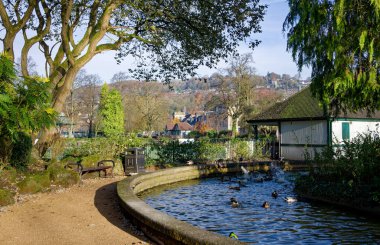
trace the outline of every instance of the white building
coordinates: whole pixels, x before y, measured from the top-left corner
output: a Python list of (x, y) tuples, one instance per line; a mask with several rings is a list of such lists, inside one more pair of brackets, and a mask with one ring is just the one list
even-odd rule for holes
[(275, 105), (248, 121), (248, 123), (252, 124), (257, 135), (257, 128), (260, 126), (277, 126), (277, 140), (275, 149), (277, 150), (276, 156), (289, 160), (305, 160), (305, 152), (308, 152), (312, 158), (315, 151), (320, 151), (326, 146), (339, 146), (345, 141), (351, 140), (360, 134), (370, 131), (374, 131), (380, 129), (380, 111), (376, 111), (372, 116), (363, 111), (356, 113), (343, 113), (333, 116), (327, 112), (326, 108), (320, 107), (317, 99), (313, 98), (309, 86), (301, 91), (282, 102)]

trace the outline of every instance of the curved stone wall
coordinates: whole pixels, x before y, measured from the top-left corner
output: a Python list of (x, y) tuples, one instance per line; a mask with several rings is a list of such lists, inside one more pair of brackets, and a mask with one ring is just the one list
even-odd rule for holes
[(235, 163), (233, 167), (225, 168), (217, 168), (213, 166), (207, 166), (201, 165), (173, 168), (150, 173), (140, 174), (126, 179), (118, 183), (117, 187), (117, 191), (121, 207), (124, 213), (149, 237), (154, 241), (160, 244), (219, 244), (217, 245), (243, 244), (242, 242), (208, 231), (198, 228), (187, 223), (176, 219), (164, 213), (154, 209), (137, 197), (136, 194), (148, 189), (158, 186), (185, 180), (195, 179), (219, 174), (222, 172), (233, 172), (242, 171)]

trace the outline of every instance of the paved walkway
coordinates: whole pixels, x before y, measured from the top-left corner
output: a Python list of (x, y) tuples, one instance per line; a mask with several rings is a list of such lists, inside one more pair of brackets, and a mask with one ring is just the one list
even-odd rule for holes
[(148, 244), (146, 237), (126, 220), (120, 211), (115, 190), (117, 182), (125, 177), (116, 177), (114, 178), (93, 179), (85, 180), (83, 185), (59, 190), (52, 192), (38, 194), (26, 197), (27, 200), (5, 208), (0, 212), (0, 244), (40, 244), (58, 245), (63, 244), (110, 244), (114, 245), (123, 244)]

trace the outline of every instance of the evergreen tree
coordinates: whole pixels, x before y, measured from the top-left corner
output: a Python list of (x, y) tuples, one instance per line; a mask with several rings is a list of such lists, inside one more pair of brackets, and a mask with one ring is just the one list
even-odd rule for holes
[(358, 110), (364, 108), (370, 111), (380, 109), (380, 43), (379, 39), (380, 23), (380, 0), (362, 0), (352, 1), (338, 0), (334, 1), (320, 0), (289, 0), (290, 11), (284, 23), (284, 30), (288, 32), (288, 49), (292, 51), (293, 58), (297, 63), (300, 70), (304, 65), (312, 67), (312, 89), (322, 102), (338, 109)]
[(104, 84), (101, 89), (100, 106), (101, 127), (106, 137), (111, 137), (119, 135), (124, 133), (124, 116), (122, 103), (122, 99), (120, 93), (115, 89), (110, 90), (108, 85)]

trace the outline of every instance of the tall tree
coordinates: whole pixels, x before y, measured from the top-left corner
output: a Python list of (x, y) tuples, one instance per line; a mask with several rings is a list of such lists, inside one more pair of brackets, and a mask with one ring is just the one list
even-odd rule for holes
[(293, 58), (301, 71), (303, 66), (310, 66), (312, 70), (312, 90), (322, 103), (329, 105), (336, 111), (349, 109), (353, 111), (363, 109), (370, 111), (380, 108), (380, 40), (378, 34), (380, 30), (380, 1), (374, 0), (360, 0), (352, 1), (338, 0), (332, 1), (322, 0), (289, 0), (290, 11), (286, 18), (283, 28), (287, 33), (288, 39), (288, 50), (292, 51)]
[(160, 131), (163, 129), (167, 119), (169, 106), (167, 100), (163, 97), (164, 84), (152, 82), (146, 83), (137, 82), (130, 92), (124, 96), (124, 106), (126, 114), (129, 118), (126, 118), (126, 126), (129, 131), (146, 131), (150, 132), (155, 130)]
[(217, 91), (218, 95), (213, 97), (208, 106), (224, 106), (226, 113), (226, 115), (232, 117), (232, 127), (233, 135), (237, 134), (238, 119), (242, 116), (247, 107), (252, 106), (253, 96), (253, 91), (255, 84), (253, 77), (255, 69), (251, 65), (253, 61), (251, 54), (244, 54), (242, 55), (232, 57), (229, 66), (225, 71), (225, 75), (220, 74), (215, 78), (218, 82)]
[(119, 135), (124, 133), (124, 113), (123, 109), (121, 96), (119, 92), (115, 89), (109, 90), (107, 83), (102, 86), (101, 92), (100, 103), (99, 114), (101, 118), (101, 127), (103, 132), (106, 137), (111, 137)]
[(79, 102), (81, 105), (80, 109), (81, 109), (82, 114), (86, 115), (86, 122), (88, 125), (88, 136), (89, 138), (93, 137), (95, 129), (95, 125), (98, 119), (97, 114), (99, 102), (99, 86), (101, 83), (101, 79), (98, 75), (94, 74), (89, 74), (84, 76), (82, 82), (82, 87), (78, 90), (80, 90), (78, 97)]
[[(52, 1), (42, 0), (10, 0), (5, 2), (0, 0), (0, 12), (1, 24), (4, 28), (3, 46), (5, 51), (14, 57), (14, 43), (16, 35), (21, 32), (24, 40), (24, 45), (21, 51), (21, 70), (24, 76), (28, 74), (27, 65), (27, 57), (32, 47), (38, 44), (46, 60), (45, 70), (52, 84), (52, 106), (56, 111), (61, 112), (66, 98), (70, 93), (71, 86), (78, 71), (90, 61), (97, 54), (111, 50), (118, 51), (117, 57), (118, 61), (127, 55), (131, 55), (140, 58), (136, 75), (140, 77), (150, 78), (152, 73), (167, 79), (180, 76), (185, 72), (190, 73), (200, 65), (211, 66), (235, 51), (239, 42), (247, 39), (253, 33), (261, 32), (260, 23), (263, 19), (266, 6), (259, 4), (259, 0), (216, 0), (212, 1), (198, 0), (81, 0)], [(148, 61), (153, 65), (148, 73), (144, 64)], [(258, 45), (259, 41), (255, 40), (249, 44), (253, 48)]]

